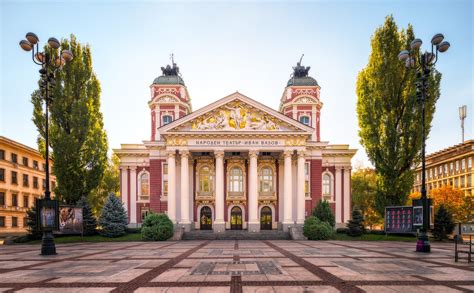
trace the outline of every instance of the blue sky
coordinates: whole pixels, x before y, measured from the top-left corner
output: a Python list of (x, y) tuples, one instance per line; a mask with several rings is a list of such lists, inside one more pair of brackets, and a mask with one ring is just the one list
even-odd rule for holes
[(360, 150), (352, 162), (357, 165), (368, 163), (364, 150), (359, 144), (355, 87), (357, 73), (366, 65), (370, 51), (370, 38), (377, 27), (383, 24), (386, 15), (392, 14), (400, 28), (413, 24), (416, 36), (425, 42), (425, 49), (434, 33), (442, 32), (452, 45), (449, 51), (441, 56), (436, 68), (443, 73), (440, 97), (433, 122), (432, 132), (427, 143), (427, 151), (432, 152), (461, 142), (461, 135), (458, 106), (468, 104), (468, 117), (465, 123), (467, 139), (473, 139), (473, 26), (473, 1), (345, 1), (214, 2), (102, 1), (0, 1), (1, 18), (0, 53), (1, 71), (0, 134), (36, 148), (36, 129), (31, 120), (32, 112), (30, 94), (34, 89), (38, 78), (37, 67), (31, 61), (30, 55), (19, 48), (18, 43), (29, 30), (35, 32), (43, 43), (51, 36), (62, 38), (74, 33), (81, 42), (90, 44), (93, 54), (93, 65), (102, 87), (101, 105), (110, 148), (117, 148), (122, 143), (139, 143), (150, 138), (150, 117), (147, 102), (150, 97), (149, 84), (162, 73), (159, 67), (169, 63), (169, 54), (173, 52), (191, 96), (194, 111), (237, 90), (242, 93), (277, 110), (279, 101), (294, 64), (304, 52), (303, 64), (311, 67), (310, 74), (320, 83), (323, 106), (321, 121), (321, 138), (336, 144), (346, 143)]

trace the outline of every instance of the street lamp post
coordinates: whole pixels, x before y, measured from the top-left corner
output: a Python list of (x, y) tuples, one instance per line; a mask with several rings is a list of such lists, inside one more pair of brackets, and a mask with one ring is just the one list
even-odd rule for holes
[(421, 196), (423, 216), (422, 227), (419, 234), (416, 249), (417, 252), (430, 252), (430, 245), (427, 233), (430, 221), (430, 210), (426, 189), (425, 149), (426, 140), (425, 129), (425, 103), (427, 99), (428, 79), (433, 68), (438, 59), (438, 53), (444, 53), (449, 49), (450, 43), (446, 41), (443, 41), (444, 37), (442, 34), (435, 34), (431, 41), (431, 52), (426, 51), (420, 55), (418, 51), (422, 44), (421, 39), (414, 39), (410, 44), (410, 50), (404, 50), (398, 55), (399, 61), (404, 61), (407, 69), (415, 71), (417, 80), (416, 85), (416, 91), (417, 101), (421, 104), (422, 114), (422, 173)]
[[(32, 58), (33, 62), (42, 67), (39, 71), (41, 79), (39, 83), (40, 89), (40, 96), (45, 102), (45, 160), (46, 158), (45, 171), (46, 180), (45, 189), (44, 200), (50, 203), (51, 199), (49, 169), (49, 105), (51, 101), (50, 91), (55, 87), (55, 72), (67, 62), (73, 60), (73, 53), (69, 50), (61, 50), (59, 41), (55, 38), (49, 38), (48, 44), (42, 53), (39, 50), (39, 39), (36, 34), (30, 32), (26, 34), (26, 40), (21, 40), (19, 44), (24, 51), (32, 51)], [(41, 255), (52, 255), (56, 254), (56, 250), (54, 240), (52, 229), (42, 229), (43, 233), (41, 251)], [(44, 223), (43, 228), (49, 226)], [(40, 226), (39, 221), (36, 225)]]

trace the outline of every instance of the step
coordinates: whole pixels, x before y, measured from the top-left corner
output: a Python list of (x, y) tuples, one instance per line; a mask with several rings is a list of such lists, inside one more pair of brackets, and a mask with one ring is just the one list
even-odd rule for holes
[(228, 230), (222, 233), (214, 233), (213, 231), (205, 230), (193, 230), (195, 231), (185, 232), (182, 238), (184, 240), (286, 240), (290, 239), (290, 234), (279, 230), (275, 230), (269, 231), (266, 230), (254, 233), (249, 232), (245, 230)]

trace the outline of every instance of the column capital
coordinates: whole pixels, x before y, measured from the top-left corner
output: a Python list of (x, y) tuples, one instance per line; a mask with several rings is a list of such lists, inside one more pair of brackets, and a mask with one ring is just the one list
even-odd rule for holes
[(129, 169), (132, 171), (136, 171), (137, 170), (137, 166), (129, 166)]
[(174, 150), (167, 150), (166, 153), (168, 158), (175, 158), (176, 156), (176, 151)]
[(338, 171), (340, 171), (344, 168), (341, 166), (335, 166), (335, 170)]
[(182, 150), (178, 152), (180, 153), (178, 154), (180, 154), (182, 158), (185, 157), (185, 158), (189, 158), (190, 154), (191, 153), (187, 150)]
[(293, 155), (294, 151), (295, 150), (291, 150), (288, 149), (284, 150), (283, 154), (285, 158), (287, 157), (291, 157)]
[(352, 170), (352, 166), (344, 166), (343, 169), (346, 170), (350, 170), (348, 171)]
[(299, 158), (303, 157), (301, 158), (305, 158), (306, 154), (306, 151), (304, 150), (298, 150), (297, 153), (297, 157)]
[(257, 157), (259, 153), (257, 150), (250, 150), (249, 152), (249, 156), (250, 158)]
[(224, 151), (222, 150), (215, 150), (214, 153), (214, 155), (216, 159), (219, 158), (223, 158), (224, 156)]

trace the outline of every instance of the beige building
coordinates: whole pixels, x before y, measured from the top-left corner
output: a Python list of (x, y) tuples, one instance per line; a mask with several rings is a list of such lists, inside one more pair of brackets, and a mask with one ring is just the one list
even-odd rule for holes
[[(0, 234), (17, 233), (26, 231), (26, 212), (28, 208), (34, 205), (35, 198), (43, 196), (45, 189), (45, 161), (42, 156), (37, 150), (2, 136), (0, 136)], [(51, 175), (51, 187), (53, 190), (56, 184), (54, 175)]]
[[(473, 166), (474, 152), (474, 140), (468, 140), (463, 143), (444, 149), (429, 155), (426, 158), (426, 184), (428, 193), (432, 189), (447, 185), (464, 190), (466, 195), (474, 195), (473, 184), (473, 180), (474, 170)], [(421, 191), (421, 164), (416, 170), (416, 175), (414, 185), (414, 191)]]

